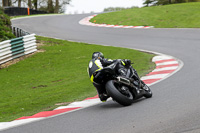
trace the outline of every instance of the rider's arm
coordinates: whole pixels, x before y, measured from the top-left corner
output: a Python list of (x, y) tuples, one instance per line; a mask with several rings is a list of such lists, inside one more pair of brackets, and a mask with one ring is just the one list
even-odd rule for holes
[(101, 60), (102, 64), (104, 67), (109, 65), (117, 61), (119, 61), (123, 64), (121, 65), (127, 66), (131, 65), (131, 61), (128, 59), (122, 59), (124, 60), (120, 59), (114, 60), (104, 58), (104, 59)]
[(124, 66), (130, 66), (131, 64), (131, 60), (127, 59), (124, 59), (122, 60), (121, 61)]
[(117, 61), (115, 60), (113, 60), (104, 58), (104, 59), (101, 60), (102, 64), (104, 67), (109, 65)]

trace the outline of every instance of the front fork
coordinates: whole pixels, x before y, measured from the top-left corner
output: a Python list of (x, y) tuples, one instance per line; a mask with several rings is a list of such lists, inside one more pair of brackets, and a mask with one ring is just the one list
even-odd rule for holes
[(144, 85), (136, 71), (136, 69), (135, 71), (132, 67), (133, 74), (132, 78), (135, 80), (133, 81), (135, 85), (142, 89)]

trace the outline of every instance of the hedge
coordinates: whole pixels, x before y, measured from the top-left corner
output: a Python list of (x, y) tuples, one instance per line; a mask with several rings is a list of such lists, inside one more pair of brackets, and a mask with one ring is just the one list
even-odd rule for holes
[(0, 8), (0, 42), (5, 40), (9, 40), (10, 39), (15, 38), (15, 37), (12, 32), (11, 27), (11, 22), (9, 16), (8, 17), (5, 13), (4, 15), (3, 9)]

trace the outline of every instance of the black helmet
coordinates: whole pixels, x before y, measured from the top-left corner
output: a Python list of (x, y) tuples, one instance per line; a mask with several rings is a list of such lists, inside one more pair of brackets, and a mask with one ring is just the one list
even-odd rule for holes
[(99, 52), (94, 52), (92, 55), (92, 59), (102, 58), (103, 60), (104, 56), (103, 53)]

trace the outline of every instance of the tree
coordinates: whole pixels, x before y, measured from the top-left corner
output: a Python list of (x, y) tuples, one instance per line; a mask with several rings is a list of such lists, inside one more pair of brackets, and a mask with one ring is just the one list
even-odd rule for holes
[(31, 10), (32, 7), (32, 3), (31, 0), (28, 0), (28, 6)]
[(21, 0), (18, 0), (18, 7), (21, 7)]
[(34, 9), (37, 10), (38, 6), (38, 0), (33, 0)]
[(21, 7), (25, 5), (25, 7), (29, 7), (31, 9), (46, 11), (49, 13), (57, 13), (64, 12), (65, 9), (64, 8), (67, 3), (68, 5), (71, 0), (2, 0), (2, 6), (5, 7), (12, 6), (13, 3), (14, 6)]
[(145, 0), (145, 2), (143, 4), (146, 6), (154, 5), (152, 6), (159, 5), (164, 5), (178, 3), (193, 2), (200, 2), (200, 0)]
[(154, 0), (146, 0), (143, 4), (147, 7), (153, 4)]
[(2, 0), (3, 4), (3, 7), (5, 7), (9, 6), (9, 0)]
[(59, 0), (56, 0), (56, 3), (54, 12), (57, 13), (59, 12)]
[(56, 13), (63, 13), (65, 9), (65, 5), (70, 3), (71, 0), (60, 0), (59, 5), (59, 11)]
[(49, 10), (46, 10), (50, 13), (54, 13), (53, 1), (52, 0), (48, 0), (48, 5), (47, 9)]

